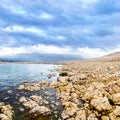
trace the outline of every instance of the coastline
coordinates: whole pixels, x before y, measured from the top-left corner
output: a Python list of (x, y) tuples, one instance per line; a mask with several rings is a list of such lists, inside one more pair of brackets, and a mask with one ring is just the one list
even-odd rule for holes
[[(1, 109), (2, 108), (6, 107), (6, 111), (3, 111), (0, 115), (3, 114), (7, 117), (6, 112), (7, 111), (9, 111), (10, 115), (9, 113), (9, 118), (13, 119), (15, 114), (21, 113), (20, 108), (22, 111), (22, 119), (25, 119), (25, 116), (29, 117), (30, 120), (34, 119), (43, 120), (50, 120), (48, 119), (57, 120), (81, 120), (93, 120), (91, 119), (100, 120), (98, 119), (105, 120), (118, 120), (120, 119), (119, 114), (120, 106), (119, 108), (120, 86), (120, 78), (119, 80), (120, 74), (120, 61), (103, 61), (99, 60), (95, 61), (91, 61), (87, 60), (89, 61), (79, 61), (65, 63), (65, 65), (61, 67), (60, 72), (65, 73), (66, 71), (67, 75), (65, 76), (59, 76), (56, 80), (51, 82), (45, 81), (35, 84), (37, 83), (23, 83), (22, 85), (18, 86), (16, 90), (11, 92), (12, 91), (8, 91), (12, 97), (17, 95), (18, 93), (19, 97), (15, 99), (16, 105), (20, 105), (18, 108), (19, 113), (15, 113), (14, 106), (8, 102), (10, 98), (6, 99), (7, 103), (3, 104), (4, 105), (0, 104)], [(48, 100), (52, 99), (52, 103)], [(59, 101), (58, 103), (56, 102)], [(42, 104), (37, 104), (40, 103)]]

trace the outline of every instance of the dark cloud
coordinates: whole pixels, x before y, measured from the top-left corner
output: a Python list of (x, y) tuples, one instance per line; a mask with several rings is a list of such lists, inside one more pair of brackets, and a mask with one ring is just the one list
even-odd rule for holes
[[(1, 46), (15, 46), (36, 45), (41, 44), (48, 45), (63, 46), (78, 47), (89, 47), (98, 48), (96, 47), (103, 49), (108, 48), (114, 45), (115, 48), (118, 44), (120, 44), (118, 35), (119, 37), (120, 30), (117, 29), (117, 27), (120, 27), (120, 4), (119, 0), (102, 0), (104, 1), (96, 0), (75, 0), (77, 1), (71, 0), (38, 0), (34, 1), (30, 0), (28, 1), (16, 0), (18, 1), (12, 0), (1, 0), (0, 9), (0, 42)], [(25, 30), (19, 30), (19, 32), (13, 30), (9, 31), (6, 31), (6, 28), (12, 27), (15, 26), (19, 26), (23, 28)], [(43, 36), (40, 35), (39, 30), (45, 31), (45, 35)], [(27, 30), (30, 29), (35, 27), (34, 32), (30, 30), (31, 31)]]

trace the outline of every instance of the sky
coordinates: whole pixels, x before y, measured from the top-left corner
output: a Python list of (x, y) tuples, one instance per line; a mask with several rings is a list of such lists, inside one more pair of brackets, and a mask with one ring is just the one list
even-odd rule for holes
[(79, 55), (86, 58), (97, 57), (116, 51), (120, 51), (120, 0), (1, 0), (0, 3), (0, 56), (4, 56), (13, 55), (24, 53), (33, 53), (54, 54), (66, 54)]

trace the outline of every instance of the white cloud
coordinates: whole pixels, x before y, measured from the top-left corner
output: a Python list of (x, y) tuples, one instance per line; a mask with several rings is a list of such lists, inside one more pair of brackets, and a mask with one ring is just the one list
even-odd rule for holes
[(51, 7), (54, 8), (59, 9), (57, 10), (61, 10), (65, 13), (70, 13), (70, 14), (75, 12), (79, 12), (80, 14), (80, 12), (83, 13), (93, 11), (95, 9), (95, 5), (101, 0), (56, 0), (58, 1), (54, 0), (46, 0), (46, 4)]
[(1, 30), (3, 30), (5, 32), (25, 32), (34, 34), (39, 36), (46, 37), (47, 35), (45, 31), (44, 30), (33, 27), (26, 27), (15, 25), (13, 26), (9, 26), (5, 28), (1, 28)]
[(68, 39), (66, 37), (62, 35), (58, 35), (54, 36), (50, 35), (52, 36), (48, 37), (54, 41), (54, 40), (57, 41), (55, 40), (60, 41), (64, 41)]
[(45, 12), (42, 13), (38, 16), (37, 17), (41, 19), (48, 20), (53, 20), (54, 18), (55, 17), (51, 14), (49, 14)]
[(66, 37), (61, 35), (59, 35), (55, 37), (55, 39), (63, 41), (66, 40)]
[(103, 50), (99, 48), (90, 48), (86, 47), (80, 48), (71, 48), (68, 46), (64, 47), (60, 47), (51, 45), (47, 45), (39, 44), (40, 45), (35, 46), (37, 45), (32, 46), (22, 47), (11, 47), (13, 48), (9, 47), (0, 47), (0, 56), (7, 56), (19, 54), (24, 53), (36, 53), (51, 54), (63, 54), (78, 55), (85, 58), (90, 58), (99, 57), (113, 52), (120, 51), (120, 46), (117, 47), (117, 48), (109, 50)]

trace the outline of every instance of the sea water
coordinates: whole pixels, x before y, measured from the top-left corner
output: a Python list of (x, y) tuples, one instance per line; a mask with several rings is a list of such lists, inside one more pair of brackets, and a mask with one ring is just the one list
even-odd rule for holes
[(32, 81), (39, 82), (43, 80), (46, 80), (51, 81), (55, 79), (56, 79), (57, 76), (51, 78), (49, 79), (47, 75), (49, 74), (56, 73), (56, 75), (58, 75), (58, 72), (54, 70), (54, 69), (58, 67), (58, 65), (44, 64), (0, 64), (0, 90), (4, 90), (18, 85), (25, 81), (32, 82)]

